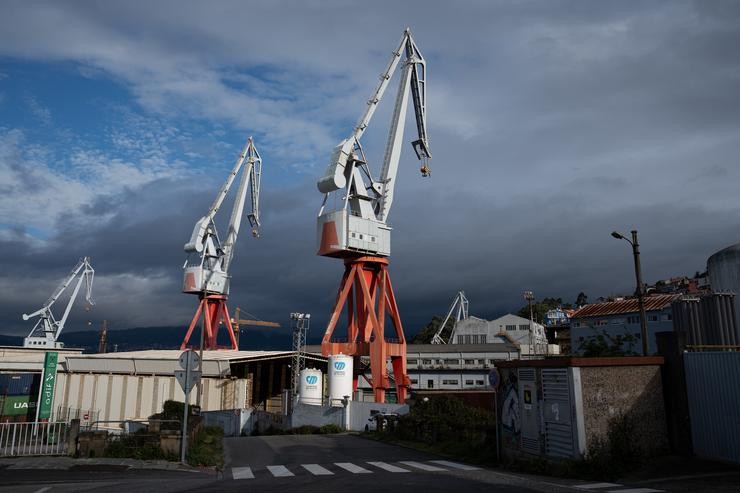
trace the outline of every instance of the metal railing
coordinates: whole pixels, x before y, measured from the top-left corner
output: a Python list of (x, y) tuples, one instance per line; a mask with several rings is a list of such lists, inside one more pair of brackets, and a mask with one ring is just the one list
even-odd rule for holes
[(0, 423), (0, 457), (15, 456), (66, 455), (69, 430), (68, 423), (58, 422), (27, 422), (25, 423)]

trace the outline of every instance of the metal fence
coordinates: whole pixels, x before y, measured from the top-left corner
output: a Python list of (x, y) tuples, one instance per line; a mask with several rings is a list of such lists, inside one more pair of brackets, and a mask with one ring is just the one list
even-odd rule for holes
[(715, 352), (684, 352), (684, 362), (694, 453), (699, 457), (740, 463), (740, 413), (738, 405), (740, 401), (740, 352), (719, 351)]
[(69, 433), (69, 424), (61, 422), (28, 422), (24, 423), (0, 423), (0, 457), (15, 456), (62, 455), (67, 454), (67, 445)]

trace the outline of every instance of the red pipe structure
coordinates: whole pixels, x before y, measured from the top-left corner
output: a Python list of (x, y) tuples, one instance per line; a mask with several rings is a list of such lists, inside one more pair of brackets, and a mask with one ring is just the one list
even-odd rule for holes
[[(239, 350), (238, 345), (231, 325), (231, 321), (226, 304), (227, 296), (218, 294), (203, 294), (199, 296), (200, 302), (195, 314), (189, 326), (188, 330), (180, 348), (182, 350), (186, 349), (194, 329), (202, 314), (204, 319), (200, 329), (205, 331), (203, 335), (203, 350), (228, 349)], [(226, 327), (231, 343), (231, 347), (219, 347), (217, 343), (217, 338), (219, 330), (222, 325)]]

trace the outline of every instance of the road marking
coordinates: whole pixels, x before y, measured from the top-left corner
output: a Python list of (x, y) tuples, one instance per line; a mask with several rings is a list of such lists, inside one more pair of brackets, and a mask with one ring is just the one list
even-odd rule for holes
[(372, 462), (368, 461), (367, 463), (371, 465), (382, 469), (391, 472), (397, 473), (401, 473), (410, 472), (409, 470), (405, 469), (383, 462)]
[(602, 482), (603, 483), (597, 483), (581, 485), (577, 485), (575, 486), (576, 488), (589, 490), (596, 489), (600, 489), (613, 487), (617, 487), (622, 486), (618, 484)]
[(285, 466), (278, 465), (276, 466), (267, 466), (267, 468), (274, 477), (287, 477), (294, 476), (294, 474), (288, 470)]
[(443, 460), (435, 460), (431, 461), (428, 461), (436, 464), (449, 467), (468, 471), (473, 470), (479, 470), (480, 468), (464, 464)]
[(629, 489), (611, 490), (610, 489), (608, 493), (657, 493), (664, 491), (665, 490), (660, 490), (648, 488), (635, 488), (633, 489)]
[(412, 461), (401, 461), (400, 463), (405, 465), (426, 471), (446, 471), (446, 469), (418, 462)]
[(303, 469), (304, 468), (314, 475), (333, 475), (334, 473), (317, 464), (302, 464)]
[(234, 467), (231, 469), (232, 473), (232, 478), (236, 480), (239, 479), (254, 479), (254, 475), (250, 467)]
[(371, 471), (351, 463), (335, 463), (335, 465), (350, 472), (355, 474), (362, 473), (371, 473)]
[(34, 493), (43, 493), (52, 489), (51, 487), (45, 487), (35, 491)]

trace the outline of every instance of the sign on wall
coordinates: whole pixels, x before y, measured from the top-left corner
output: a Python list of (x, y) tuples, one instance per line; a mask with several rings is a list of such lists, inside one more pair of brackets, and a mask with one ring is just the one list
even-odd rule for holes
[(50, 419), (52, 410), (58, 357), (58, 352), (47, 352), (45, 356), (44, 369), (41, 385), (40, 393), (38, 419)]

